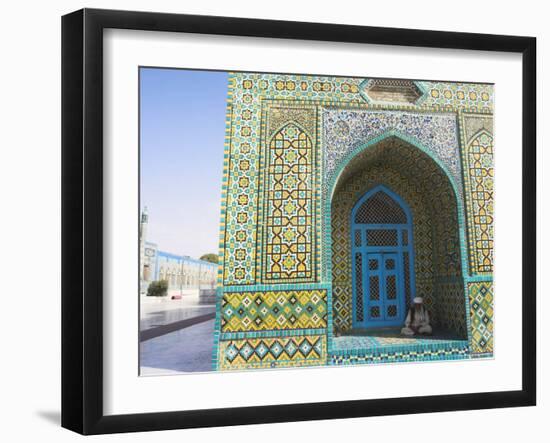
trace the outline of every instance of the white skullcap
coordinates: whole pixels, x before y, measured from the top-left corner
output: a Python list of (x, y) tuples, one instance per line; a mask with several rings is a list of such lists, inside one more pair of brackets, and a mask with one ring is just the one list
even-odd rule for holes
[(423, 303), (423, 298), (421, 297), (415, 297), (413, 300), (414, 303), (418, 304)]

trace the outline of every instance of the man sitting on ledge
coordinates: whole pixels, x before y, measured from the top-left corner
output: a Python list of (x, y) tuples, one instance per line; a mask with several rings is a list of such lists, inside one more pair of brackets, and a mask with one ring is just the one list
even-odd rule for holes
[(413, 300), (413, 305), (409, 310), (405, 322), (405, 327), (402, 328), (401, 333), (403, 335), (412, 336), (416, 334), (430, 335), (432, 332), (432, 328), (430, 325), (430, 321), (428, 311), (424, 306), (422, 297), (415, 297)]

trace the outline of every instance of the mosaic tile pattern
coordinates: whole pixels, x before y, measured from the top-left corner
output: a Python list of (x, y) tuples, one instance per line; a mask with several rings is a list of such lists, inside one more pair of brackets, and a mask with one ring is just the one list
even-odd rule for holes
[[(257, 262), (257, 233), (259, 188), (260, 164), (262, 145), (262, 103), (267, 99), (286, 100), (331, 101), (335, 100), (358, 104), (363, 102), (358, 87), (361, 80), (352, 78), (248, 73), (230, 73), (229, 78), (228, 107), (228, 116), (226, 126), (226, 141), (220, 248), (223, 265), (219, 280), (222, 285), (236, 285), (253, 284), (258, 281), (256, 270), (260, 267)], [(301, 127), (308, 131), (308, 123), (299, 122)]]
[[(366, 79), (358, 78), (294, 75), (240, 73), (230, 73), (228, 97), (228, 115), (226, 129), (226, 147), (224, 171), (223, 209), (220, 248), (224, 266), (220, 273), (220, 282), (226, 285), (256, 283), (256, 240), (258, 184), (258, 172), (261, 147), (261, 103), (267, 99), (307, 102), (316, 106), (336, 105), (341, 107), (382, 109), (382, 107), (367, 103), (361, 93), (361, 85)], [(493, 85), (485, 85), (433, 82), (417, 82), (425, 92), (418, 106), (402, 106), (403, 110), (409, 111), (414, 109), (480, 112), (491, 112), (493, 104)], [(342, 135), (348, 130), (340, 123), (338, 129)], [(247, 201), (237, 199), (244, 191), (248, 197)], [(440, 120), (439, 114), (433, 114), (434, 120)], [(389, 109), (394, 110), (401, 107), (395, 106)]]
[(220, 369), (225, 370), (302, 366), (321, 365), (326, 363), (326, 340), (324, 335), (316, 336), (284, 337), (224, 341), (220, 342)]
[(226, 125), (226, 146), (224, 162), (224, 190), (222, 206), (220, 253), (223, 257), (223, 272), (220, 276), (220, 283), (229, 284), (238, 284), (253, 283), (255, 279), (255, 257), (256, 233), (255, 224), (256, 220), (255, 207), (256, 203), (258, 166), (259, 114), (252, 109), (253, 95), (247, 92), (250, 88), (247, 82), (238, 75), (229, 74), (228, 110), (229, 116)]
[(472, 352), (476, 354), (493, 352), (493, 285), (491, 281), (485, 282), (474, 282), (468, 284), (468, 290), (470, 301), (470, 310), (472, 333), (471, 342)]
[(345, 110), (337, 109), (323, 109), (324, 145), (325, 149), (324, 166), (324, 175), (326, 182), (330, 179), (343, 159), (354, 152), (361, 145), (389, 131), (393, 131), (416, 140), (446, 165), (453, 176), (457, 185), (462, 182), (456, 116), (450, 113), (436, 114), (413, 113), (409, 112)]
[(348, 181), (338, 190), (333, 199), (332, 214), (332, 262), (333, 306), (334, 324), (338, 330), (343, 331), (349, 330), (352, 325), (352, 300), (351, 265), (349, 215), (356, 201), (371, 188), (379, 184), (384, 184), (406, 200), (410, 207), (413, 214), (413, 234), (416, 253), (415, 267), (416, 279), (416, 291), (426, 295), (426, 306), (431, 310), (434, 306), (434, 301), (432, 297), (433, 279), (433, 271), (432, 230), (424, 200), (419, 192), (415, 192), (414, 186), (400, 173), (392, 168), (375, 167), (366, 169), (364, 173), (354, 177)]
[[(475, 116), (464, 116), (464, 139), (466, 143), (464, 158), (467, 172), (465, 176), (467, 206), (469, 211), (469, 221), (468, 225), (470, 253), (470, 268), (473, 274), (491, 274), (493, 266), (493, 240), (494, 236), (493, 227), (493, 190), (494, 180), (493, 157), (493, 138), (487, 128), (492, 128), (492, 119)], [(477, 133), (473, 132), (477, 129)]]
[(403, 198), (411, 209), (413, 217), (413, 238), (415, 253), (416, 294), (423, 296), (435, 325), (443, 325), (465, 336), (466, 327), (466, 314), (463, 289), (459, 292), (462, 282), (444, 285), (434, 283), (442, 278), (461, 276), (461, 260), (457, 206), (453, 191), (448, 179), (432, 160), (418, 150), (399, 140), (390, 138), (383, 141), (358, 156), (343, 172), (332, 201), (331, 215), (332, 245), (333, 321), (337, 331), (348, 331), (352, 325), (351, 278), (351, 265), (349, 215), (356, 201), (370, 189), (379, 184), (384, 184)]
[(267, 126), (266, 135), (267, 142), (272, 139), (276, 132), (281, 130), (282, 128), (290, 123), (296, 124), (312, 137), (315, 138), (317, 132), (316, 117), (316, 106), (299, 105), (287, 106), (276, 100), (272, 101), (264, 101), (266, 107), (264, 117)]
[(464, 285), (462, 277), (453, 277), (444, 276), (435, 279), (434, 292), (437, 296), (438, 303), (437, 305), (438, 325), (445, 329), (450, 330), (459, 336), (465, 338), (467, 337), (466, 309)]
[(426, 107), (434, 107), (442, 109), (461, 109), (467, 111), (489, 113), (493, 111), (494, 95), (494, 90), (493, 85), (489, 84), (455, 83), (431, 82), (422, 82), (427, 92), (425, 100), (422, 104)]
[(263, 271), (262, 282), (281, 282), (290, 280), (297, 282), (314, 280), (315, 274), (315, 252), (314, 204), (314, 176), (315, 152), (311, 137), (294, 122), (287, 124), (274, 135), (269, 143), (265, 168), (266, 173), (264, 213), (262, 226), (264, 230), (262, 253)]
[(462, 123), (461, 128), (463, 136), (462, 135), (463, 142), (467, 144), (472, 141), (474, 137), (483, 131), (492, 134), (493, 132), (493, 115), (491, 115), (461, 113), (462, 119)]
[(402, 362), (425, 361), (456, 360), (469, 358), (469, 353), (467, 343), (455, 345), (451, 341), (449, 345), (443, 344), (424, 345), (416, 347), (397, 349), (376, 348), (371, 351), (363, 352), (354, 351), (343, 353), (336, 353), (332, 352), (329, 356), (329, 365), (343, 365), (370, 364), (393, 363)]
[(232, 332), (316, 328), (327, 328), (327, 290), (302, 290), (300, 291), (230, 292), (224, 293), (221, 306), (222, 315), (221, 332)]
[[(229, 79), (220, 234), (220, 266), (215, 339), (214, 368), (223, 370), (330, 364), (346, 364), (484, 357), (490, 355), (485, 318), (472, 315), (472, 277), (462, 274), (468, 259), (464, 231), (467, 223), (471, 273), (491, 278), (492, 266), (492, 121), (494, 91), (492, 85), (414, 81), (414, 89), (394, 91), (390, 100), (370, 82), (376, 100), (366, 98), (364, 88), (369, 79), (338, 77), (243, 73), (230, 73)], [(416, 291), (424, 295), (435, 322), (468, 336), (473, 354), (461, 343), (418, 344), (414, 346), (378, 342), (369, 353), (347, 348), (327, 353), (334, 329), (345, 330), (351, 318), (349, 259), (349, 227), (345, 217), (346, 205), (378, 182), (396, 188), (413, 210), (414, 224)], [(346, 201), (331, 201), (332, 187), (343, 166), (369, 142), (382, 141), (386, 136), (390, 141), (373, 146), (367, 151), (377, 153), (367, 167), (372, 175), (361, 178), (361, 171), (345, 167), (335, 193), (349, 194)], [(321, 303), (299, 302), (266, 303), (265, 293), (289, 294), (293, 291), (320, 295)], [(403, 150), (395, 136), (419, 147)], [(429, 162), (421, 155), (429, 156), (441, 168), (434, 174)], [(483, 178), (483, 195), (478, 193), (480, 174)], [(487, 314), (492, 329), (492, 307)], [(331, 218), (334, 204), (341, 206)], [(309, 316), (298, 316), (310, 307)], [(459, 194), (458, 208), (453, 192)], [(463, 217), (466, 203), (468, 219)], [(274, 311), (283, 308), (284, 315)]]
[(413, 346), (434, 345), (447, 345), (451, 344), (458, 345), (465, 345), (463, 340), (442, 339), (419, 337), (406, 337), (402, 336), (396, 337), (372, 336), (341, 336), (333, 339), (331, 351), (343, 351), (351, 349), (358, 350), (366, 350), (377, 349), (382, 347), (397, 346), (404, 346), (408, 347)]

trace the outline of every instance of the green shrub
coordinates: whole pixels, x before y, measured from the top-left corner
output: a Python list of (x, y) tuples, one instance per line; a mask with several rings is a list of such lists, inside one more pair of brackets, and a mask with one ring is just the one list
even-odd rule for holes
[(218, 264), (218, 256), (217, 254), (209, 253), (207, 254), (205, 254), (200, 257), (200, 260), (206, 261), (211, 263)]
[(165, 280), (162, 280), (158, 281), (154, 281), (149, 284), (147, 291), (147, 296), (166, 296), (167, 294), (168, 286), (168, 282)]

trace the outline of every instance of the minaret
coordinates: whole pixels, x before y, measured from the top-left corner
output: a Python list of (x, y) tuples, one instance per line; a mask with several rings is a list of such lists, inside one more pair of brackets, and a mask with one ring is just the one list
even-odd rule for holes
[(144, 277), (145, 253), (145, 244), (147, 236), (148, 213), (146, 205), (141, 214), (140, 226), (139, 233), (140, 257), (140, 280), (142, 281)]

